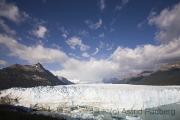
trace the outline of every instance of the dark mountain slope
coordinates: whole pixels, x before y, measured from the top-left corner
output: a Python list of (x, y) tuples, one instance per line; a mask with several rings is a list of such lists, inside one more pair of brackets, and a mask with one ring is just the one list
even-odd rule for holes
[(138, 74), (133, 75), (126, 77), (123, 78), (115, 81), (114, 80), (113, 84), (133, 84), (139, 81), (148, 76), (153, 72), (151, 71), (144, 71)]
[(134, 84), (141, 85), (180, 85), (180, 68), (170, 68), (172, 69), (168, 69), (167, 71), (159, 71), (155, 72), (139, 81)]
[(36, 63), (38, 64), (30, 65), (25, 65), (15, 64), (6, 68), (1, 69), (0, 72), (0, 90), (5, 89), (13, 87), (30, 87), (41, 86), (45, 86), (49, 85), (52, 86), (57, 85), (61, 85), (65, 84), (61, 81), (55, 76), (52, 73), (45, 69), (43, 67), (40, 63)]
[(180, 85), (180, 61), (175, 61), (177, 62), (173, 62), (165, 65), (152, 72), (153, 71), (147, 71), (134, 75), (127, 77), (125, 77), (114, 82), (114, 84), (129, 84), (146, 85)]
[(61, 77), (58, 78), (63, 82), (63, 83), (68, 85), (72, 84), (76, 84), (72, 82), (61, 76)]

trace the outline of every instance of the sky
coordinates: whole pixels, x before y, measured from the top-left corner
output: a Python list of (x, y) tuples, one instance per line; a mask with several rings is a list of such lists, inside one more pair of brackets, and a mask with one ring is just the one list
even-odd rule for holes
[(40, 63), (55, 75), (62, 76), (75, 83), (92, 83), (101, 82), (103, 78), (121, 78), (125, 76), (138, 73), (147, 70), (154, 70), (163, 65), (172, 62), (180, 60), (180, 1), (178, 0), (38, 0), (34, 1), (22, 0), (0, 0), (0, 68), (4, 68), (16, 63), (26, 65)]

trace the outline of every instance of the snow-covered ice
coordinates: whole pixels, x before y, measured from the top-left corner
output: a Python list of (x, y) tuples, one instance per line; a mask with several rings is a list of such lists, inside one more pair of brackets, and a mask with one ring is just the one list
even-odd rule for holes
[(138, 110), (142, 109), (155, 107), (180, 102), (180, 86), (154, 86), (136, 85), (114, 84), (80, 84), (78, 85), (63, 85), (57, 86), (51, 87), (53, 86), (26, 88), (13, 88), (1, 91), (0, 92), (0, 98), (5, 102), (15, 105), (22, 106), (34, 109), (54, 111), (55, 112), (61, 112), (71, 116), (75, 116), (79, 113), (87, 111), (87, 115), (91, 116), (92, 114), (88, 113), (88, 111), (104, 111), (111, 112), (112, 110), (121, 111), (124, 109), (122, 108), (129, 109)]

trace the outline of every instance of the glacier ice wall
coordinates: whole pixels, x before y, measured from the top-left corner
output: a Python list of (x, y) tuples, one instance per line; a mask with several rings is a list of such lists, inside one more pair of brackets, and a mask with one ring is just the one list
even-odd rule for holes
[(64, 108), (73, 110), (73, 105), (74, 107), (87, 106), (94, 110), (110, 110), (114, 109), (123, 110), (123, 108), (128, 109), (138, 110), (142, 109), (155, 107), (168, 104), (180, 102), (180, 86), (155, 86), (133, 85), (126, 85), (120, 84), (116, 85), (112, 84), (80, 84), (78, 85), (69, 85), (53, 86), (55, 87), (49, 86), (45, 87), (39, 86), (41, 87), (25, 88), (13, 88), (1, 91), (0, 92), (0, 98), (3, 102), (35, 109), (41, 109), (53, 111), (62, 110), (60, 109), (66, 110)]

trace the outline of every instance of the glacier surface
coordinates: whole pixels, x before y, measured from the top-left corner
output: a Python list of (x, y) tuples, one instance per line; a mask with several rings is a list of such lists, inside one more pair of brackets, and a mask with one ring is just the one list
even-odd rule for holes
[(154, 86), (136, 85), (114, 84), (79, 84), (77, 85), (68, 85), (52, 86), (48, 86), (42, 87), (42, 86), (30, 88), (13, 88), (1, 91), (0, 92), (0, 100), (6, 103), (18, 106), (23, 106), (28, 108), (42, 110), (58, 112), (65, 113), (70, 116), (76, 116), (77, 118), (77, 113), (87, 112), (83, 115), (88, 115), (92, 117), (92, 114), (89, 114), (88, 111), (103, 111), (112, 112), (112, 110), (121, 111), (125, 108), (131, 110), (129, 109), (137, 110), (155, 107), (180, 102), (180, 86)]

